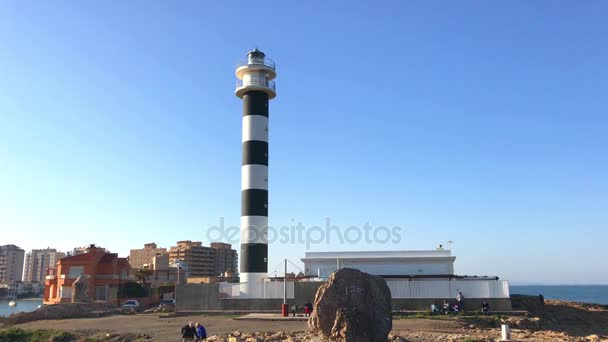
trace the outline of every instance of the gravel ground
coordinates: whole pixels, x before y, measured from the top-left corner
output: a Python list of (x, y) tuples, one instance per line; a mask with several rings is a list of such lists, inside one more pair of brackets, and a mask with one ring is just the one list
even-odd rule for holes
[[(208, 331), (208, 335), (223, 334), (234, 331), (251, 332), (282, 331), (286, 332), (307, 330), (306, 322), (300, 321), (291, 322), (271, 321), (251, 321), (233, 320), (231, 316), (185, 316), (170, 318), (160, 318), (156, 315), (145, 315), (141, 314), (131, 316), (119, 315), (97, 318), (66, 319), (58, 320), (44, 320), (20, 324), (16, 326), (25, 329), (53, 329), (77, 332), (88, 332), (92, 335), (101, 332), (109, 332), (119, 334), (146, 334), (159, 341), (179, 341), (181, 327), (190, 321), (202, 323)], [(462, 332), (461, 325), (455, 321), (451, 321), (420, 319), (402, 319), (393, 321), (393, 333), (422, 331), (444, 333)]]

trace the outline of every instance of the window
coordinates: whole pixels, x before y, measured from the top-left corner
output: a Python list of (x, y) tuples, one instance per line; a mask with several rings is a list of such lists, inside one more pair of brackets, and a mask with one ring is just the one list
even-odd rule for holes
[(104, 285), (98, 286), (100, 285), (96, 286), (95, 287), (95, 300), (100, 301), (107, 301), (107, 287)]
[(84, 274), (84, 266), (70, 266), (69, 271), (69, 278), (77, 278), (81, 275)]
[(62, 286), (60, 289), (60, 298), (71, 298), (72, 296), (72, 287), (70, 286)]

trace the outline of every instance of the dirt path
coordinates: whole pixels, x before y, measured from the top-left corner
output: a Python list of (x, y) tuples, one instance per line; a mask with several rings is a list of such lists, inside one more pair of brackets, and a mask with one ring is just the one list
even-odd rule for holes
[[(156, 315), (139, 315), (130, 316), (114, 316), (98, 318), (91, 318), (36, 321), (18, 325), (18, 327), (26, 329), (52, 329), (79, 332), (108, 332), (120, 334), (146, 334), (152, 336), (154, 340), (165, 341), (179, 341), (179, 333), (182, 326), (190, 321), (203, 323), (207, 329), (209, 335), (226, 333), (238, 330), (242, 332), (267, 331), (299, 331), (307, 329), (306, 322), (302, 321), (289, 322), (271, 321), (250, 321), (234, 320), (229, 316), (185, 316), (174, 318), (160, 318)], [(457, 322), (451, 321), (420, 319), (403, 319), (393, 321), (393, 331), (419, 331), (452, 332), (461, 331), (460, 326)]]

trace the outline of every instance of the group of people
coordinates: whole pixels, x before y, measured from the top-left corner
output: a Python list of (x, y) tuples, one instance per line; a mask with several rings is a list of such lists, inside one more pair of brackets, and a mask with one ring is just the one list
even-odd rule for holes
[[(464, 310), (464, 297), (460, 291), (456, 299), (457, 302), (452, 305), (446, 300), (444, 300), (443, 304), (440, 308), (434, 302), (431, 306), (431, 315), (438, 314), (443, 314), (458, 313)], [(485, 315), (489, 314), (490, 307), (488, 301), (483, 301), (481, 308), (481, 314)]]
[(207, 337), (206, 331), (203, 325), (199, 323), (194, 324), (193, 322), (189, 322), (188, 324), (184, 326), (181, 330), (182, 336), (183, 341), (204, 341)]
[(438, 314), (444, 314), (457, 313), (464, 310), (464, 297), (461, 291), (456, 297), (456, 303), (451, 304), (446, 300), (444, 300), (443, 304), (440, 308), (434, 303), (432, 303), (431, 308), (431, 315)]
[[(313, 305), (309, 302), (311, 301), (309, 299), (303, 307), (305, 316), (308, 317), (312, 314), (313, 309)], [(291, 311), (293, 316), (295, 317), (299, 307), (296, 305), (294, 303), (291, 307)]]

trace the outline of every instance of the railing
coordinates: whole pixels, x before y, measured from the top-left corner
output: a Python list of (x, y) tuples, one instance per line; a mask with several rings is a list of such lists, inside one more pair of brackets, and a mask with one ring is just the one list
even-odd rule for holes
[(417, 281), (401, 280), (388, 280), (387, 284), (391, 292), (392, 298), (455, 298), (458, 293), (462, 292), (465, 298), (509, 298), (510, 295), (508, 282), (503, 280), (421, 280)]
[(246, 66), (251, 65), (262, 65), (269, 68), (273, 70), (275, 70), (275, 62), (268, 58), (264, 58), (263, 60), (252, 60), (246, 59), (242, 60), (237, 63), (237, 68)]
[(274, 91), (276, 91), (276, 85), (274, 81), (270, 81), (260, 82), (252, 81), (242, 82), (244, 81), (240, 79), (236, 81), (236, 89), (252, 86), (255, 87), (263, 87), (268, 88)]
[[(284, 286), (283, 282), (266, 281), (262, 283), (261, 298), (270, 299), (279, 299), (283, 298), (284, 292)], [(242, 297), (240, 292), (241, 288), (241, 284), (246, 284), (244, 283), (221, 283), (219, 286), (219, 299), (236, 299), (245, 298), (247, 297)], [(286, 286), (287, 294), (287, 298), (292, 299), (294, 298), (294, 282), (287, 282)]]

